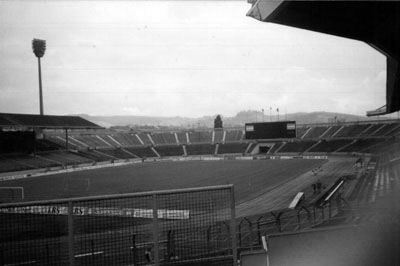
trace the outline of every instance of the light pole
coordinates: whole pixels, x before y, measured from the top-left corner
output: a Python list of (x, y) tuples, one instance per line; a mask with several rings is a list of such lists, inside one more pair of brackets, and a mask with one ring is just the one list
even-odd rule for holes
[(262, 120), (264, 123), (264, 109), (262, 109)]
[(32, 41), (32, 48), (35, 55), (38, 59), (39, 87), (39, 91), (40, 111), (40, 115), (43, 115), (43, 97), (42, 88), (41, 71), (41, 67), (40, 58), (43, 57), (46, 49), (46, 40), (34, 39)]
[(272, 122), (272, 107), (270, 105), (270, 122)]
[(277, 108), (278, 120), (279, 122), (279, 108)]

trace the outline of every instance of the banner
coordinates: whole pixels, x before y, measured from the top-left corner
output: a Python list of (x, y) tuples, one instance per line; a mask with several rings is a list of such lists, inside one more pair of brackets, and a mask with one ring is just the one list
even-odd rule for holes
[[(96, 208), (88, 207), (79, 207), (77, 206), (72, 208), (73, 215), (84, 216), (88, 215), (99, 216), (116, 216), (125, 217), (142, 218), (146, 218), (153, 219), (153, 209), (122, 208), (108, 208), (94, 207)], [(26, 206), (24, 207), (0, 208), (0, 213), (29, 214), (56, 215), (68, 215), (68, 207), (58, 206)], [(190, 210), (173, 210), (159, 209), (157, 211), (159, 219), (177, 219), (181, 220), (185, 219), (189, 219)]]
[(253, 157), (251, 156), (239, 156), (234, 158), (236, 159), (234, 160), (253, 160)]
[(216, 161), (223, 160), (223, 158), (219, 157), (203, 157), (203, 160), (206, 161)]

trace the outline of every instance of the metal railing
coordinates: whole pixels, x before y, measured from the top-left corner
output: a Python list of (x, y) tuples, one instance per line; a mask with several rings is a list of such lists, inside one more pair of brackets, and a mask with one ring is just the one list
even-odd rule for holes
[(237, 265), (235, 214), (235, 206), (233, 185), (223, 186), (115, 195), (10, 204), (0, 205), (0, 265), (110, 265), (203, 265)]
[(262, 247), (262, 236), (266, 236), (272, 234), (284, 232), (289, 232), (312, 228), (328, 224), (338, 224), (343, 223), (344, 220), (350, 220), (352, 216), (352, 212), (342, 202), (336, 201), (330, 201), (330, 203), (324, 206), (318, 208), (314, 206), (303, 207), (296, 210), (287, 210), (272, 212), (257, 216), (244, 218), (238, 221), (238, 244), (239, 250), (250, 250)]

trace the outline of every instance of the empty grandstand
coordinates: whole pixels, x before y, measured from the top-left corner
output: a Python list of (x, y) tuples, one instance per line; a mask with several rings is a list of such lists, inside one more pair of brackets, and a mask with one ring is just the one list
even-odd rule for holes
[[(227, 243), (219, 239), (234, 239), (225, 219), (215, 220), (216, 225), (207, 224), (198, 228), (204, 236), (205, 241), (184, 241), (184, 236), (193, 233), (175, 222), (175, 232), (166, 230), (158, 246), (167, 254), (172, 250), (182, 265), (191, 265), (198, 260), (200, 264), (209, 260), (218, 265), (232, 265), (232, 250), (237, 249), (242, 256), (263, 248), (262, 236), (287, 232), (295, 232), (338, 225), (364, 225), (382, 219), (386, 214), (378, 214), (362, 210), (366, 207), (379, 206), (391, 195), (397, 183), (399, 154), (393, 146), (400, 131), (400, 122), (396, 120), (344, 123), (297, 125), (297, 138), (279, 139), (246, 140), (242, 129), (220, 129), (216, 130), (165, 132), (114, 131), (93, 126), (72, 129), (65, 125), (62, 130), (43, 126), (38, 135), (36, 130), (20, 131), (11, 131), (10, 122), (4, 122), (1, 137), (3, 148), (0, 154), (0, 177), (3, 181), (0, 191), (0, 199), (5, 202), (49, 198), (102, 195), (109, 193), (148, 190), (157, 186), (160, 190), (175, 187), (217, 185), (234, 182), (236, 193), (235, 246), (226, 247)], [(145, 246), (155, 247), (151, 235), (141, 236), (135, 233), (129, 236), (136, 255), (128, 256), (124, 232), (117, 237), (114, 230), (128, 230), (124, 223), (131, 220), (121, 217), (120, 221), (107, 216), (92, 218), (84, 223), (92, 224), (93, 229), (77, 224), (83, 239), (91, 239), (87, 250), (87, 240), (74, 242), (76, 253), (73, 263), (117, 263), (116, 250), (108, 247), (104, 239), (115, 236), (122, 249), (121, 262), (144, 263), (142, 255), (147, 250)], [(42, 238), (48, 235), (40, 235), (35, 226), (38, 238), (32, 238), (29, 243), (41, 248), (28, 250), (20, 244), (27, 239), (22, 238), (10, 246), (8, 238), (2, 238), (4, 250), (1, 263), (12, 264), (38, 260), (42, 265), (50, 265), (60, 260), (66, 253)], [(51, 182), (53, 190), (41, 195), (31, 192), (36, 189), (44, 190), (40, 182)], [(200, 203), (202, 213), (218, 203), (211, 198), (207, 203)], [(46, 255), (46, 246), (64, 255)], [(3, 208), (0, 219), (14, 216)], [(118, 200), (113, 210), (106, 208), (107, 212), (120, 213)], [(25, 231), (23, 218), (14, 228)], [(51, 233), (62, 236), (65, 232), (55, 228)], [(57, 211), (62, 213), (63, 205), (56, 200)], [(303, 196), (294, 203), (294, 197), (300, 190)], [(53, 226), (57, 224), (43, 220), (39, 223)], [(25, 256), (15, 256), (17, 251), (25, 251)], [(162, 253), (159, 258), (166, 260), (170, 258)], [(74, 172), (91, 169), (80, 175)], [(170, 204), (177, 205), (175, 195)], [(24, 190), (25, 198), (21, 198), (20, 189)], [(87, 211), (79, 205), (76, 210)], [(107, 170), (112, 165), (121, 167)], [(39, 215), (36, 219), (43, 219), (42, 214), (32, 214)], [(63, 181), (58, 181), (56, 172)], [(14, 235), (13, 230), (6, 234)], [(49, 175), (51, 179), (42, 179)]]
[[(324, 153), (342, 154), (367, 153), (375, 146), (391, 140), (400, 132), (400, 123), (396, 120), (388, 120), (388, 121), (348, 122), (342, 125), (332, 124), (297, 125), (297, 138), (291, 139), (261, 140), (263, 141), (246, 140), (241, 129), (222, 129), (211, 131), (150, 132), (128, 132), (114, 131), (97, 127), (79, 126), (77, 121), (74, 125), (65, 124), (62, 131), (48, 127), (42, 126), (40, 137), (35, 139), (34, 131), (9, 131), (5, 129), (17, 126), (11, 122), (3, 123), (1, 135), (2, 143), (2, 154), (13, 153), (13, 161), (18, 163), (13, 166), (9, 167), (9, 160), (1, 160), (0, 165), (3, 172), (43, 168), (58, 166), (76, 165), (88, 163), (106, 162), (144, 158), (155, 158), (175, 156), (205, 155), (212, 156), (221, 156), (229, 154), (254, 155), (258, 153), (277, 154), (301, 154)], [(75, 160), (68, 160), (68, 153), (76, 156)], [(32, 157), (30, 163), (26, 162), (28, 156)], [(4, 120), (11, 115), (4, 115)], [(90, 128), (90, 130), (82, 130), (82, 128)], [(12, 121), (18, 121), (14, 117)], [(43, 159), (48, 159), (43, 163)], [(37, 163), (33, 163), (36, 159)]]

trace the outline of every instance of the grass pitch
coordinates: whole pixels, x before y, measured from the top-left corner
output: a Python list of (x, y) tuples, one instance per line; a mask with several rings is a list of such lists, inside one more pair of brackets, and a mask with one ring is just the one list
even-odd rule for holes
[(155, 162), (83, 171), (15, 180), (1, 182), (0, 186), (20, 186), (25, 188), (25, 201), (65, 198), (126, 193), (161, 190), (233, 184), (235, 188), (236, 203), (240, 203), (254, 198), (266, 192), (276, 185), (294, 178), (324, 163), (326, 160), (256, 160), (252, 161), (196, 161), (174, 162)]

